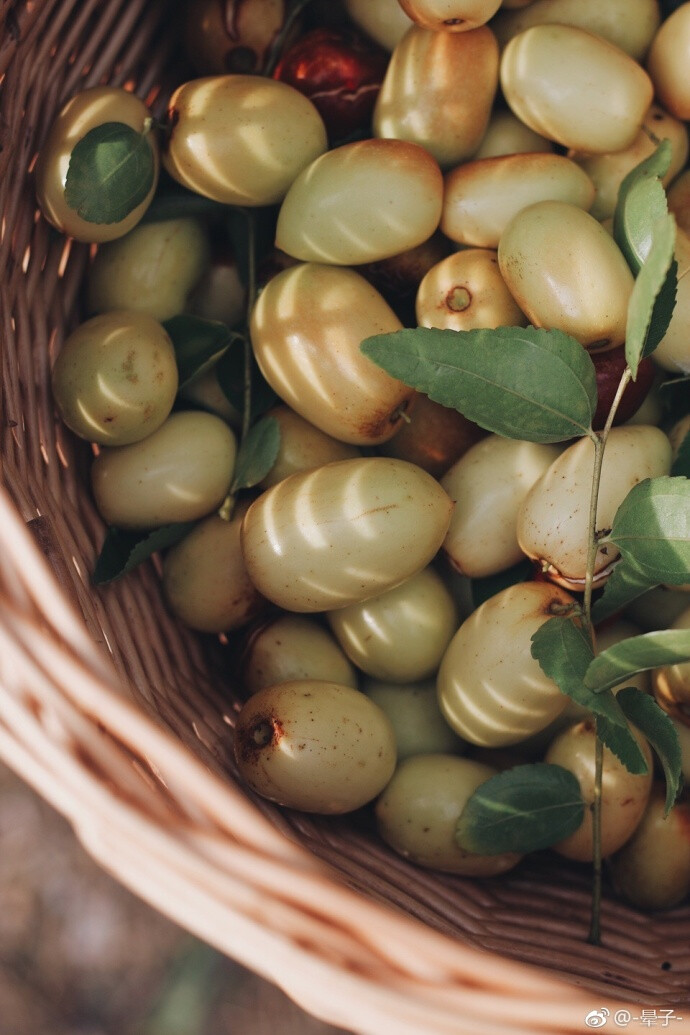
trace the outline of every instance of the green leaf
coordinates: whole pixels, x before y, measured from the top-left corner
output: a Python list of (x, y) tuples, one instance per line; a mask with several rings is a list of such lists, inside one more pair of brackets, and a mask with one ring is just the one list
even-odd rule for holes
[(673, 463), (671, 474), (675, 476), (690, 478), (690, 432), (688, 432), (682, 441), (676, 457)]
[(196, 522), (167, 524), (151, 532), (133, 532), (110, 527), (107, 532), (92, 577), (93, 584), (98, 585), (105, 584), (118, 578), (132, 570), (155, 553), (173, 545), (184, 537), (194, 526)]
[(225, 353), (233, 341), (241, 338), (221, 322), (208, 320), (193, 315), (183, 314), (167, 320), (163, 324), (173, 343), (179, 376), (179, 390), (213, 367)]
[(120, 222), (145, 200), (155, 181), (155, 164), (152, 148), (145, 133), (140, 133), (129, 126), (118, 122), (109, 122), (96, 127), (87, 133), (75, 146), (71, 154), (65, 182), (65, 198), (68, 204), (84, 220), (101, 225)]
[(579, 618), (554, 617), (542, 625), (532, 637), (532, 656), (539, 661), (541, 668), (559, 687), (563, 693), (595, 715), (601, 738), (632, 773), (647, 772), (646, 763), (638, 744), (614, 695), (609, 691), (597, 694), (585, 685), (585, 675), (594, 660), (593, 648), (587, 632)]
[(514, 767), (491, 778), (481, 785), (468, 800), (456, 826), (456, 841), (462, 850), (485, 855), (494, 855), (506, 852), (529, 852), (549, 847), (571, 834), (579, 827), (584, 817), (585, 807), (578, 782), (574, 775), (562, 767), (541, 762)]
[(659, 387), (659, 396), (665, 411), (665, 420), (674, 423), (690, 413), (690, 375), (688, 375), (663, 381)]
[[(634, 284), (628, 307), (625, 350), (626, 359), (635, 380), (640, 359), (650, 354), (659, 343), (670, 322), (675, 302), (675, 289), (672, 294), (670, 308), (662, 314), (657, 304), (673, 260), (676, 234), (676, 225), (673, 215), (666, 215), (655, 224), (652, 231), (652, 242), (649, 253), (640, 269)], [(657, 341), (649, 336), (654, 315), (656, 319), (654, 331)]]
[[(648, 765), (640, 747), (626, 720), (624, 727), (599, 714), (596, 718), (596, 731), (599, 738), (605, 746), (616, 756), (629, 772), (635, 775), (645, 775), (648, 771)], [(631, 747), (631, 741), (634, 746), (634, 752)], [(604, 692), (610, 695), (610, 690)], [(617, 706), (623, 714), (618, 703)]]
[(483, 603), (502, 590), (531, 579), (533, 571), (533, 563), (526, 559), (508, 569), (491, 576), (471, 579), (471, 594), (473, 606), (477, 608)]
[(663, 140), (652, 155), (629, 172), (621, 183), (614, 215), (614, 239), (622, 251), (632, 271), (636, 275), (649, 253), (652, 242), (652, 233), (655, 223), (668, 213), (666, 195), (660, 180), (669, 169), (672, 153), (670, 141)]
[(651, 354), (658, 346), (669, 328), (676, 304), (678, 283), (678, 263), (673, 257), (663, 284), (653, 306), (651, 319), (647, 333), (647, 338), (645, 348), (645, 355)]
[(628, 687), (619, 692), (618, 699), (622, 709), (628, 718), (647, 739), (658, 756), (665, 774), (666, 784), (666, 794), (665, 813), (667, 816), (678, 795), (682, 780), (682, 761), (680, 744), (677, 731), (672, 721), (651, 696), (634, 687)]
[(369, 337), (361, 346), (362, 352), (393, 376), (445, 406), (456, 409), (481, 426), (504, 437), (539, 442), (555, 442), (591, 433), (591, 423), (597, 402), (596, 377), (593, 364), (587, 353), (575, 339), (557, 330), (502, 327), (461, 332), (431, 328), (420, 328)]
[(271, 470), (276, 460), (280, 446), (281, 438), (280, 428), (277, 420), (273, 417), (265, 417), (250, 430), (238, 453), (234, 478), (231, 488), (231, 494), (243, 488), (251, 488), (260, 482)]
[[(244, 348), (234, 348), (227, 351), (216, 366), (216, 376), (221, 389), (232, 406), (241, 414), (244, 410), (244, 383), (245, 371)], [(277, 397), (274, 391), (263, 378), (252, 352), (250, 359), (251, 389), (251, 410), (250, 419), (252, 423), (275, 404)]]
[(608, 648), (591, 662), (585, 676), (586, 687), (598, 692), (618, 685), (637, 673), (662, 666), (686, 662), (690, 660), (690, 629), (662, 630), (642, 634), (628, 638)]
[(592, 616), (595, 622), (600, 622), (619, 611), (650, 589), (659, 584), (658, 581), (650, 580), (648, 576), (637, 569), (632, 561), (622, 557), (616, 564), (603, 589), (602, 595), (595, 603), (592, 609)]
[(619, 549), (625, 561), (631, 563), (633, 568), (648, 579), (650, 585), (666, 583), (678, 586), (690, 581), (690, 480), (680, 477), (660, 477), (642, 481), (632, 489), (617, 511), (609, 538)]

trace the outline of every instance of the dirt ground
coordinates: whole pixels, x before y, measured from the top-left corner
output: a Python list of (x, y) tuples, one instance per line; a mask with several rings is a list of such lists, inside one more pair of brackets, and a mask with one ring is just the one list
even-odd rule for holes
[(335, 1035), (336, 1030), (306, 1015), (275, 988), (191, 937), (119, 886), (90, 860), (60, 817), (0, 763), (0, 1035), (276, 1035)]

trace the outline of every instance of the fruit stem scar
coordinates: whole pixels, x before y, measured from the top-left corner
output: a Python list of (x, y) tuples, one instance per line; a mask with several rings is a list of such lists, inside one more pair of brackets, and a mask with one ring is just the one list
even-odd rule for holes
[(453, 312), (461, 312), (467, 309), (471, 304), (472, 296), (468, 289), (461, 285), (456, 285), (448, 291), (445, 301), (447, 309)]
[(273, 725), (268, 719), (262, 719), (253, 726), (250, 733), (251, 739), (257, 747), (265, 747), (273, 740), (274, 731)]

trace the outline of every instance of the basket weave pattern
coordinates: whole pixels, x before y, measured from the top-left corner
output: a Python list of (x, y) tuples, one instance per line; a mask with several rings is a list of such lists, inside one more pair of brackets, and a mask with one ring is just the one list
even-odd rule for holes
[[(89, 449), (57, 424), (48, 387), (51, 363), (78, 314), (79, 292), (90, 248), (63, 240), (36, 213), (31, 169), (55, 113), (77, 89), (103, 82), (127, 86), (159, 110), (169, 90), (168, 71), (179, 73), (170, 8), (163, 0), (0, 0), (0, 336), (2, 355), (0, 542), (0, 756), (71, 820), (79, 837), (101, 864), (160, 911), (285, 989), (298, 1003), (328, 1022), (369, 1034), (582, 1032), (587, 1011), (622, 1000), (679, 1007), (690, 1000), (690, 908), (648, 918), (614, 901), (604, 904), (604, 948), (586, 946), (588, 889), (586, 872), (539, 859), (498, 882), (481, 882), (424, 873), (388, 852), (362, 824), (289, 814), (255, 801), (235, 782), (230, 745), (235, 702), (224, 684), (220, 651), (179, 627), (163, 608), (153, 565), (99, 592), (88, 584), (104, 530), (88, 492)], [(675, 1033), (690, 1032), (689, 1015), (672, 1027)]]

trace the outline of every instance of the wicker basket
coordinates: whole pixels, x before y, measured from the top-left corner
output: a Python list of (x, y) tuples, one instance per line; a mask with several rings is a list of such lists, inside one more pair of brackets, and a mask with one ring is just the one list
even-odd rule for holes
[(538, 858), (495, 883), (424, 873), (387, 852), (362, 822), (304, 817), (254, 802), (236, 782), (230, 748), (234, 709), (218, 649), (178, 627), (163, 608), (153, 566), (98, 592), (88, 582), (104, 531), (86, 488), (89, 454), (56, 424), (49, 389), (50, 364), (73, 320), (89, 248), (64, 241), (37, 215), (31, 173), (35, 156), (58, 109), (77, 89), (103, 82), (127, 86), (159, 108), (169, 90), (165, 69), (180, 70), (169, 4), (159, 0), (0, 0), (0, 264), (2, 367), (2, 494), (0, 498), (0, 756), (69, 819), (90, 853), (125, 885), (199, 937), (276, 983), (308, 1011), (333, 1024), (372, 1035), (414, 1035), (586, 1031), (585, 1016), (592, 1009), (628, 1009), (639, 1031), (641, 1007), (674, 1009), (672, 1032), (690, 1032), (690, 908), (647, 917), (611, 900), (604, 903), (604, 947), (587, 946), (588, 882), (586, 871)]

